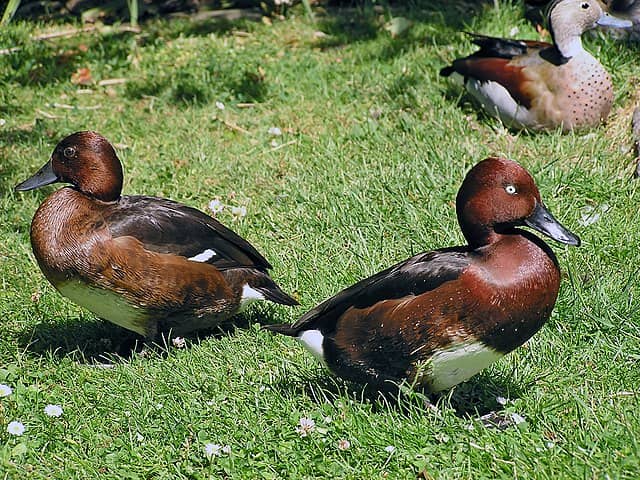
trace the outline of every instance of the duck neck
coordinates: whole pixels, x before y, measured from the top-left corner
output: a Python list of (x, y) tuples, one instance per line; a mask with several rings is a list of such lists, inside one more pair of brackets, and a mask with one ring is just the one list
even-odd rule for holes
[(574, 57), (580, 54), (584, 51), (581, 40), (581, 37), (573, 34), (565, 35), (566, 36), (558, 35), (555, 36), (555, 44), (562, 57), (569, 59)]
[(560, 7), (552, 10), (549, 19), (549, 28), (553, 43), (562, 57), (569, 59), (579, 54), (584, 51), (581, 40), (581, 36), (584, 30), (580, 25), (576, 24), (574, 18), (567, 18), (567, 12), (561, 11)]
[(487, 245), (495, 243), (501, 240), (505, 236), (501, 233), (498, 233), (492, 226), (474, 225), (473, 227), (469, 226), (463, 227), (461, 226), (463, 234), (469, 246), (473, 249), (481, 248)]
[(117, 201), (120, 197), (122, 189), (123, 179), (121, 168), (117, 170), (101, 171), (94, 172), (90, 177), (83, 179), (81, 183), (77, 186), (78, 190), (83, 193), (98, 200), (105, 202), (110, 202)]

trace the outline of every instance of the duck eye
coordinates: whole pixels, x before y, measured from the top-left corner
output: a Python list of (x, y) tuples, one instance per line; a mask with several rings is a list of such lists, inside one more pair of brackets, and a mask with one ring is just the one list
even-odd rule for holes
[(76, 149), (73, 147), (66, 147), (63, 152), (64, 156), (69, 159), (73, 158), (76, 154)]
[(505, 186), (505, 190), (508, 194), (512, 195), (516, 194), (517, 190), (515, 186), (510, 184), (510, 185)]
[(582, 9), (587, 9), (589, 8), (589, 4), (585, 2), (586, 3), (582, 3), (581, 6)]

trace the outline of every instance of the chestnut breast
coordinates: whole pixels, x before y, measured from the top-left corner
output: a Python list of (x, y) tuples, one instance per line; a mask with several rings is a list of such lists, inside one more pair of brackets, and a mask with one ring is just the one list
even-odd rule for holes
[(181, 311), (202, 315), (218, 313), (235, 308), (238, 300), (227, 284), (221, 273), (213, 266), (205, 263), (189, 261), (184, 257), (147, 251), (141, 242), (132, 236), (112, 237), (109, 229), (102, 217), (102, 210), (108, 208), (110, 204), (90, 199), (74, 189), (66, 187), (55, 192), (39, 207), (32, 223), (31, 235), (34, 253), (45, 276), (59, 289), (66, 282), (80, 280), (94, 288), (105, 289), (122, 296), (129, 304), (165, 316)]
[(427, 360), (437, 353), (453, 346), (479, 342), (500, 354), (506, 354), (528, 340), (548, 319), (556, 299), (559, 287), (560, 277), (556, 261), (550, 249), (535, 236), (521, 232), (527, 235), (511, 235), (469, 254), (473, 260), (460, 276), (420, 295), (382, 301), (368, 308), (350, 308), (337, 321), (333, 336), (335, 348), (350, 357), (349, 363), (360, 363), (388, 373), (390, 377), (412, 377), (416, 363)]

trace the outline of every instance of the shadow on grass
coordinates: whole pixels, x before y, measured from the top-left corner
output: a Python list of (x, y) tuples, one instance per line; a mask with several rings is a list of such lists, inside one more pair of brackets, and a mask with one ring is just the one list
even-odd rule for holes
[(373, 411), (379, 411), (394, 408), (407, 412), (414, 410), (428, 410), (444, 406), (453, 409), (459, 418), (474, 418), (493, 413), (499, 414), (503, 407), (496, 400), (498, 396), (514, 399), (520, 396), (524, 387), (514, 383), (507, 377), (490, 377), (488, 373), (482, 372), (448, 392), (433, 394), (403, 386), (383, 392), (369, 386), (344, 381), (334, 376), (325, 370), (319, 370), (311, 375), (290, 378), (279, 383), (282, 389), (296, 395), (306, 395), (317, 403), (332, 403), (345, 395), (358, 402), (371, 404)]
[[(80, 363), (93, 364), (112, 364), (131, 359), (135, 354), (165, 357), (169, 348), (175, 348), (172, 344), (173, 335), (169, 332), (162, 332), (153, 342), (149, 342), (136, 333), (120, 327), (108, 321), (73, 318), (62, 322), (44, 321), (18, 335), (18, 343), (23, 350), (38, 356), (53, 356), (59, 358), (70, 358)], [(197, 345), (204, 340), (221, 338), (232, 334), (238, 329), (245, 329), (255, 323), (271, 322), (269, 315), (266, 309), (253, 309), (249, 312), (238, 315), (219, 325), (208, 329), (203, 329), (183, 337), (189, 340), (186, 345)]]
[[(177, 19), (152, 25), (140, 34), (110, 30), (113, 27), (106, 27), (98, 32), (94, 32), (78, 35), (63, 41), (46, 42), (28, 39), (28, 37), (0, 39), (10, 47), (18, 47), (18, 51), (0, 56), (0, 81), (9, 84), (13, 84), (17, 87), (30, 85), (41, 86), (69, 82), (74, 72), (92, 62), (110, 66), (110, 70), (129, 68), (131, 56), (136, 54), (137, 47), (159, 43), (165, 43), (179, 37), (204, 36), (214, 33), (222, 35), (234, 30), (245, 28), (249, 22), (255, 21), (255, 13), (247, 19), (242, 17), (231, 20), (223, 17), (196, 21)], [(6, 109), (3, 102), (0, 112)]]
[[(29, 40), (28, 36), (6, 39), (14, 46), (19, 46), (22, 50), (0, 57), (0, 80), (17, 85), (44, 85), (70, 82), (73, 73), (90, 64), (108, 65), (108, 71), (128, 72), (132, 57), (137, 58), (139, 48), (166, 44), (179, 37), (205, 37), (212, 34), (227, 35), (234, 31), (247, 31), (262, 16), (255, 10), (246, 9), (231, 17), (222, 10), (219, 16), (211, 17), (206, 12), (144, 25), (142, 34), (105, 30), (77, 36), (63, 41), (45, 42)], [(212, 59), (204, 64), (184, 65), (165, 71), (150, 72), (142, 78), (128, 78), (126, 93), (130, 98), (139, 98), (145, 95), (162, 96), (177, 104), (207, 104), (218, 98), (221, 93), (230, 92), (240, 102), (262, 102), (268, 97), (268, 85), (260, 72), (261, 56), (250, 52), (242, 57), (241, 62), (226, 59), (223, 53), (211, 55)], [(374, 11), (372, 2), (363, 2), (363, 6), (354, 8), (328, 7), (325, 16), (318, 19), (318, 27), (329, 35), (313, 45), (322, 48), (338, 48), (349, 44), (374, 40), (383, 35), (390, 39), (374, 49), (369, 54), (378, 60), (393, 59), (414, 46), (425, 42), (425, 38), (411, 29), (407, 35), (393, 40), (383, 28), (384, 21), (391, 13)], [(422, 0), (392, 7), (393, 14), (403, 16), (415, 23), (445, 24), (456, 31), (462, 29), (465, 19), (481, 10), (483, 2), (457, 0), (452, 2)], [(433, 29), (428, 40), (442, 45), (451, 43), (451, 32)]]
[(318, 23), (320, 29), (329, 36), (315, 45), (325, 49), (344, 47), (349, 44), (374, 40), (380, 36), (389, 37), (389, 41), (375, 54), (377, 59), (389, 60), (418, 44), (422, 44), (427, 40), (431, 43), (446, 45), (451, 43), (451, 32), (433, 29), (427, 38), (413, 33), (414, 28), (394, 40), (384, 28), (384, 23), (392, 16), (406, 18), (414, 24), (437, 24), (447, 26), (453, 31), (462, 30), (473, 16), (480, 12), (489, 1), (479, 1), (459, 0), (455, 1), (437, 0), (423, 0), (404, 4), (400, 2), (388, 8), (374, 8), (372, 3), (366, 2), (358, 7), (339, 7), (329, 8), (325, 17), (321, 18)]

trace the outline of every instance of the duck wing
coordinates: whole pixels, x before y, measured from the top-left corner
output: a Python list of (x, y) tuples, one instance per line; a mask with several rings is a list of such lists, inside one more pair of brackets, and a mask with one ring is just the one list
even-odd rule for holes
[(473, 43), (479, 46), (481, 49), (466, 57), (454, 60), (450, 66), (441, 69), (440, 76), (448, 76), (456, 72), (464, 77), (465, 81), (470, 78), (483, 82), (496, 82), (506, 89), (514, 101), (528, 109), (532, 106), (533, 97), (526, 85), (529, 80), (524, 73), (526, 62), (511, 62), (515, 57), (527, 56), (532, 59), (541, 57), (539, 61), (555, 61), (558, 55), (557, 50), (552, 44), (537, 41), (505, 39), (470, 33)]
[(102, 214), (113, 238), (130, 236), (139, 240), (148, 251), (178, 255), (194, 260), (211, 264), (221, 270), (242, 267), (255, 268), (262, 271), (270, 269), (271, 265), (251, 244), (215, 219), (198, 210), (168, 199), (145, 196), (123, 196), (117, 203), (108, 206)]
[(364, 309), (386, 300), (398, 299), (410, 296), (416, 296), (436, 288), (446, 282), (457, 279), (467, 268), (471, 261), (467, 247), (438, 250), (419, 254), (359, 282), (345, 289), (308, 312), (292, 325), (266, 325), (267, 329), (295, 337), (299, 332), (310, 329), (319, 329), (324, 332), (332, 330), (338, 318), (351, 308)]
[(488, 58), (498, 58), (511, 59), (516, 56), (529, 54), (535, 51), (540, 51), (554, 46), (550, 43), (538, 41), (507, 39), (497, 37), (493, 37), (474, 33), (466, 33), (472, 37), (472, 42), (480, 47), (479, 51), (475, 52), (472, 56)]

